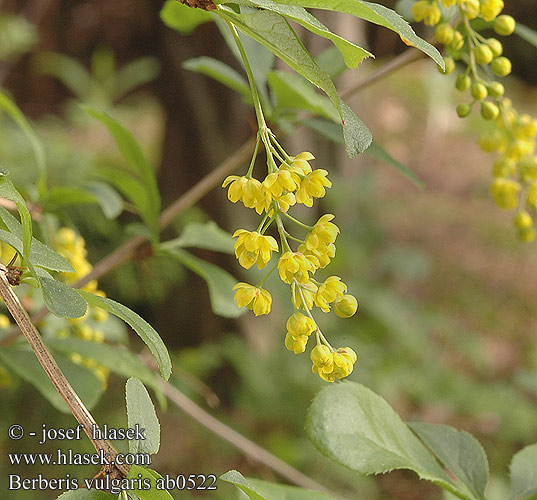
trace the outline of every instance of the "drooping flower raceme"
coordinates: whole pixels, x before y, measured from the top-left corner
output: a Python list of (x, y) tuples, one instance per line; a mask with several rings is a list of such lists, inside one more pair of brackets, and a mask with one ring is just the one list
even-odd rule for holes
[[(290, 207), (300, 203), (311, 208), (316, 198), (322, 198), (331, 184), (326, 169), (313, 170), (309, 162), (315, 158), (310, 152), (303, 152), (293, 157), (287, 155), (278, 144), (278, 150), (269, 148), (269, 154), (285, 155), (279, 167), (268, 161), (268, 175), (261, 181), (252, 178), (253, 160), (246, 177), (230, 176), (223, 182), (223, 187), (228, 187), (228, 198), (233, 202), (242, 201), (244, 205), (264, 215), (256, 231), (238, 229), (235, 233), (235, 254), (241, 266), (248, 269), (256, 265), (260, 269), (266, 268), (274, 253), (281, 251), (277, 261), (258, 286), (242, 282), (234, 286), (237, 306), (250, 308), (256, 316), (270, 313), (272, 299), (270, 293), (263, 288), (264, 280), (277, 268), (282, 281), (290, 286), (294, 312), (287, 322), (287, 330), (284, 342), (287, 349), (297, 354), (304, 352), (310, 337), (315, 333), (316, 345), (312, 351), (313, 371), (327, 382), (350, 375), (357, 356), (351, 348), (333, 348), (322, 333), (312, 315), (313, 308), (317, 307), (323, 312), (328, 313), (332, 306), (339, 317), (348, 318), (356, 312), (358, 305), (356, 298), (347, 293), (347, 286), (338, 276), (330, 276), (323, 282), (315, 281), (314, 276), (318, 270), (326, 267), (336, 254), (335, 242), (340, 230), (332, 221), (335, 215), (325, 214), (312, 226), (308, 226), (287, 213)], [(304, 240), (292, 235), (283, 223), (290, 221), (305, 231)], [(274, 237), (265, 234), (274, 222), (280, 239), (279, 245)], [(288, 238), (298, 243), (295, 252), (290, 246)]]

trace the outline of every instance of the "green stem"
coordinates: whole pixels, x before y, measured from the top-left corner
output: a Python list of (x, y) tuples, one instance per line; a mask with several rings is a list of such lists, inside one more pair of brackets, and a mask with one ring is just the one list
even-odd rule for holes
[(258, 283), (257, 288), (261, 288), (266, 279), (269, 277), (276, 268), (278, 264), (278, 262), (276, 262), (276, 263), (270, 270), (264, 278)]
[(254, 151), (246, 177), (249, 179), (252, 178), (252, 174), (255, 163), (257, 156), (261, 139), (259, 132), (258, 132), (256, 140), (256, 144), (254, 150)]
[(261, 103), (251, 67), (245, 50), (235, 27), (232, 23), (226, 20), (227, 23), (231, 31), (244, 64), (249, 82), (258, 124), (259, 131), (263, 137), (263, 142), (267, 145), (264, 137), (267, 127), (264, 116)]
[(292, 240), (300, 243), (304, 243), (304, 240), (302, 240), (293, 236), (286, 230), (284, 230), (285, 232), (286, 237), (287, 237)]
[(285, 235), (286, 232), (280, 215), (279, 214), (275, 216), (275, 219), (277, 223), (278, 231), (279, 232), (283, 250), (291, 252), (292, 251), (287, 241), (286, 234)]
[(269, 216), (270, 215), (266, 214), (257, 228), (256, 231), (257, 232), (261, 234), (260, 232), (263, 225)]
[(314, 228), (312, 227), (314, 226), (310, 226), (303, 223), (290, 215), (286, 212), (282, 212), (282, 214), (295, 223), (301, 227), (309, 231)]

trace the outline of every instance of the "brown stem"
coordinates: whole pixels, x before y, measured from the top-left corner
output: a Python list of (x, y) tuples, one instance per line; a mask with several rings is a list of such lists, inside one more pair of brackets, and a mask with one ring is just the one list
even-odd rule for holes
[[(8, 269), (0, 263), (0, 296), (33, 350), (41, 365), (78, 422), (83, 425), (84, 430), (94, 446), (97, 452), (103, 451), (111, 462), (115, 462), (117, 452), (107, 439), (93, 439), (93, 429), (98, 428), (96, 421), (79, 397), (57, 364), (55, 360), (43, 341), (38, 331), (32, 322), (27, 312), (22, 305), (13, 290), (7, 278)], [(115, 466), (123, 476), (127, 476), (129, 470), (128, 466), (116, 464)]]

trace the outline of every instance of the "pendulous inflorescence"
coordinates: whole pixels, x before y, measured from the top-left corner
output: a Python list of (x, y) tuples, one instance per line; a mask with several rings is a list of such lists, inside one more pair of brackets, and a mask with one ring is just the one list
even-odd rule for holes
[[(312, 371), (329, 383), (347, 376), (352, 372), (357, 356), (350, 347), (333, 348), (321, 331), (312, 314), (314, 306), (326, 314), (333, 308), (337, 315), (343, 318), (351, 317), (357, 311), (358, 303), (355, 297), (347, 293), (347, 285), (337, 276), (331, 276), (320, 282), (314, 277), (317, 271), (328, 266), (336, 251), (335, 242), (340, 230), (332, 221), (335, 215), (325, 214), (311, 227), (287, 213), (289, 208), (299, 203), (311, 208), (316, 198), (322, 198), (331, 186), (327, 170), (311, 168), (310, 161), (315, 158), (307, 151), (291, 157), (281, 147), (270, 132), (265, 130), (258, 135), (266, 133), (270, 139), (263, 142), (268, 145), (268, 174), (261, 182), (252, 176), (255, 154), (246, 176), (228, 176), (222, 186), (228, 188), (228, 198), (234, 203), (240, 201), (247, 207), (254, 209), (263, 218), (254, 232), (239, 228), (235, 233), (235, 254), (241, 266), (248, 269), (255, 265), (262, 270), (268, 265), (274, 252), (279, 254), (278, 260), (256, 286), (241, 281), (235, 287), (235, 300), (239, 307), (246, 307), (252, 310), (256, 316), (267, 314), (271, 311), (272, 296), (262, 285), (277, 268), (281, 280), (289, 286), (294, 312), (286, 323), (287, 331), (284, 342), (287, 349), (297, 354), (305, 352), (310, 336), (315, 336), (315, 346), (311, 352)], [(271, 226), (276, 226), (280, 242), (266, 233)], [(288, 224), (299, 230), (299, 235), (287, 228)], [(280, 165), (276, 166), (274, 156), (280, 160)]]
[(465, 69), (456, 77), (455, 86), (460, 92), (469, 92), (471, 101), (457, 105), (457, 115), (462, 118), (469, 116), (477, 106), (482, 118), (490, 122), (489, 130), (480, 135), (479, 144), (483, 151), (497, 154), (492, 173), (493, 178), (490, 189), (494, 201), (501, 209), (516, 210), (513, 222), (517, 230), (517, 236), (521, 241), (532, 242), (536, 235), (534, 220), (537, 210), (537, 155), (536, 150), (537, 120), (526, 114), (519, 113), (513, 106), (511, 100), (504, 96), (504, 86), (496, 79), (510, 75), (512, 68), (511, 61), (503, 55), (503, 44), (496, 38), (485, 38), (475, 29), (473, 21), (486, 22), (499, 36), (509, 36), (515, 31), (516, 22), (512, 16), (501, 14), (504, 7), (503, 0), (420, 0), (413, 5), (412, 10), (415, 19), (435, 28), (435, 39), (445, 47), (446, 73), (453, 73), (458, 61)]

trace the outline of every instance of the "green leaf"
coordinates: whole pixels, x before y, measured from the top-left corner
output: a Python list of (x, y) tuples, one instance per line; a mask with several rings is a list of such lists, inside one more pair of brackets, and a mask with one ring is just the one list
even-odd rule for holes
[(58, 317), (73, 318), (78, 318), (83, 316), (87, 310), (87, 303), (74, 288), (54, 278), (46, 271), (40, 268), (36, 268), (35, 270), (41, 286), (45, 303), (50, 312)]
[(198, 58), (190, 59), (182, 63), (182, 67), (188, 70), (206, 75), (240, 94), (245, 101), (251, 101), (250, 88), (246, 80), (235, 70), (226, 64), (218, 60), (208, 57), (203, 56)]
[(489, 471), (487, 456), (480, 443), (470, 434), (445, 425), (415, 422), (408, 424), (411, 428), (447, 469), (465, 485), (474, 497), (480, 500), (484, 500)]
[(382, 5), (358, 0), (278, 0), (279, 4), (299, 6), (307, 8), (313, 8), (336, 11), (352, 15), (365, 20), (385, 27), (399, 34), (405, 44), (413, 46), (417, 48), (433, 59), (437, 64), (444, 68), (444, 61), (438, 50), (433, 46), (424, 40), (417, 36), (409, 24), (398, 14), (394, 11)]
[(44, 182), (45, 168), (45, 154), (43, 146), (24, 115), (12, 100), (7, 95), (0, 91), (0, 108), (10, 116), (24, 133), (27, 137), (29, 141), (39, 170), (41, 174), (40, 183)]
[(114, 99), (120, 98), (137, 87), (154, 80), (160, 72), (160, 65), (158, 61), (155, 57), (148, 56), (137, 59), (125, 65), (118, 70), (115, 75), (114, 90)]
[(165, 381), (169, 379), (171, 372), (171, 360), (167, 348), (158, 334), (147, 322), (136, 313), (125, 306), (108, 298), (104, 298), (83, 290), (77, 290), (89, 304), (101, 308), (118, 317), (131, 326), (149, 348), (158, 363), (161, 374)]
[(249, 0), (249, 2), (257, 7), (272, 11), (282, 15), (296, 22), (315, 34), (328, 39), (333, 42), (343, 56), (347, 67), (352, 68), (357, 68), (360, 63), (367, 57), (374, 57), (370, 52), (333, 33), (316, 18), (307, 11), (302, 6), (281, 5), (270, 0)]
[[(298, 109), (310, 111), (338, 123), (340, 122), (339, 113), (330, 100), (316, 92), (310, 83), (299, 75), (293, 73), (281, 71), (273, 71), (268, 74), (268, 81), (269, 85), (276, 97), (278, 108), (283, 108)], [(341, 130), (340, 125), (337, 129)]]
[(152, 488), (148, 489), (134, 489), (128, 490), (133, 492), (141, 500), (174, 500), (170, 493), (164, 489), (161, 488), (157, 489), (158, 484), (157, 480), (163, 477), (159, 473), (153, 470), (141, 467), (137, 465), (132, 465), (127, 477), (130, 479), (134, 479), (138, 480), (140, 478), (143, 483), (149, 482)]
[(42, 201), (43, 204), (62, 206), (68, 205), (97, 204), (101, 207), (106, 217), (110, 219), (117, 217), (123, 211), (123, 201), (117, 192), (107, 184), (99, 182), (92, 182), (80, 187), (75, 187), (59, 186), (51, 189), (47, 194)]
[(198, 258), (183, 250), (178, 248), (161, 247), (157, 254), (168, 256), (180, 262), (185, 266), (197, 274), (206, 281), (209, 289), (211, 304), (214, 313), (224, 317), (237, 317), (244, 313), (244, 309), (238, 308), (233, 299), (232, 287), (238, 282), (234, 277), (222, 269), (215, 265)]
[(417, 473), (420, 478), (431, 481), (448, 490), (456, 492), (457, 488), (439, 466), (433, 457), (384, 399), (360, 384), (349, 382), (345, 382), (322, 389), (315, 397), (307, 415), (306, 424), (306, 431), (310, 439), (319, 451), (335, 461), (361, 474), (375, 474), (384, 473), (397, 469), (408, 469)]
[(352, 157), (366, 149), (370, 145), (372, 138), (371, 133), (365, 125), (346, 104), (345, 105), (337, 93), (336, 87), (328, 75), (316, 63), (297, 36), (284, 17), (274, 12), (263, 10), (248, 14), (237, 14), (230, 10), (221, 9), (220, 15), (237, 26), (243, 32), (264, 45), (292, 68), (326, 93), (339, 112), (343, 127), (347, 156)]
[(87, 358), (93, 359), (113, 372), (117, 374), (128, 378), (134, 376), (138, 378), (146, 385), (152, 388), (157, 392), (161, 390), (155, 373), (140, 361), (134, 353), (122, 346), (113, 346), (105, 343), (88, 341), (73, 337), (59, 339), (55, 338), (47, 339), (46, 343), (53, 351), (57, 351), (67, 355), (74, 353), (78, 353)]
[(189, 34), (193, 32), (198, 25), (209, 22), (214, 20), (214, 17), (209, 12), (202, 9), (195, 8), (191, 8), (174, 0), (167, 0), (160, 12), (160, 16), (165, 25), (184, 34)]
[(15, 202), (21, 219), (22, 230), (23, 250), (22, 255), (25, 261), (28, 262), (30, 254), (32, 237), (32, 223), (31, 216), (24, 199), (17, 190), (9, 178), (4, 175), (0, 175), (0, 198), (5, 198)]
[(231, 235), (222, 229), (213, 221), (209, 221), (205, 223), (194, 222), (187, 225), (179, 237), (173, 240), (168, 241), (161, 244), (160, 248), (165, 249), (169, 249), (191, 247), (201, 248), (230, 254), (234, 254), (234, 241)]
[(527, 26), (520, 24), (517, 20), (514, 33), (535, 47), (537, 47), (537, 32)]
[[(420, 189), (424, 188), (424, 183), (411, 169), (394, 158), (381, 146), (377, 142), (373, 141), (368, 149), (364, 153), (396, 169), (402, 175), (407, 178)], [(317, 133), (336, 143), (343, 144), (344, 142), (340, 127), (323, 119), (313, 118), (312, 119), (304, 120), (301, 123)]]
[[(71, 265), (65, 258), (46, 245), (33, 238), (30, 256), (30, 261), (33, 265), (56, 271), (67, 272), (75, 272), (74, 268)], [(20, 253), (22, 253), (23, 245), (21, 239), (14, 234), (0, 229), (0, 240), (5, 241)]]
[(92, 489), (80, 488), (82, 489), (68, 491), (60, 495), (56, 500), (118, 500), (118, 496), (100, 490)]
[(514, 456), (510, 467), (511, 489), (508, 500), (537, 500), (537, 443), (525, 447)]
[(235, 485), (246, 494), (252, 500), (268, 500), (267, 498), (259, 494), (238, 471), (234, 470), (231, 470), (220, 476), (219, 479)]
[(250, 478), (244, 478), (238, 471), (232, 470), (220, 476), (220, 479), (235, 485), (249, 496), (253, 500), (265, 499), (270, 500), (332, 500), (332, 497), (322, 492), (302, 488), (294, 486), (276, 484), (271, 482)]
[[(70, 413), (70, 410), (46, 374), (30, 347), (23, 347), (13, 347), (0, 349), (0, 360), (11, 370), (33, 386), (57, 409), (65, 413)], [(66, 357), (58, 355), (56, 360), (60, 368), (88, 409), (93, 408), (100, 396), (103, 389), (101, 381), (93, 371), (85, 366), (74, 363)]]
[(128, 427), (133, 428), (138, 427), (145, 430), (144, 434), (145, 440), (129, 440), (129, 452), (133, 454), (140, 453), (156, 454), (160, 446), (160, 425), (151, 399), (148, 392), (141, 381), (138, 378), (132, 377), (126, 381), (126, 402), (128, 422)]
[[(137, 203), (139, 196), (132, 200), (136, 205), (145, 221), (155, 232), (155, 240), (158, 236), (158, 218), (161, 202), (154, 171), (147, 161), (138, 143), (131, 133), (126, 129), (116, 120), (107, 114), (87, 106), (82, 106), (86, 112), (106, 125), (109, 131), (113, 136), (118, 147), (130, 168), (129, 172), (146, 194), (145, 200), (141, 208)], [(114, 172), (121, 172), (119, 169)]]

